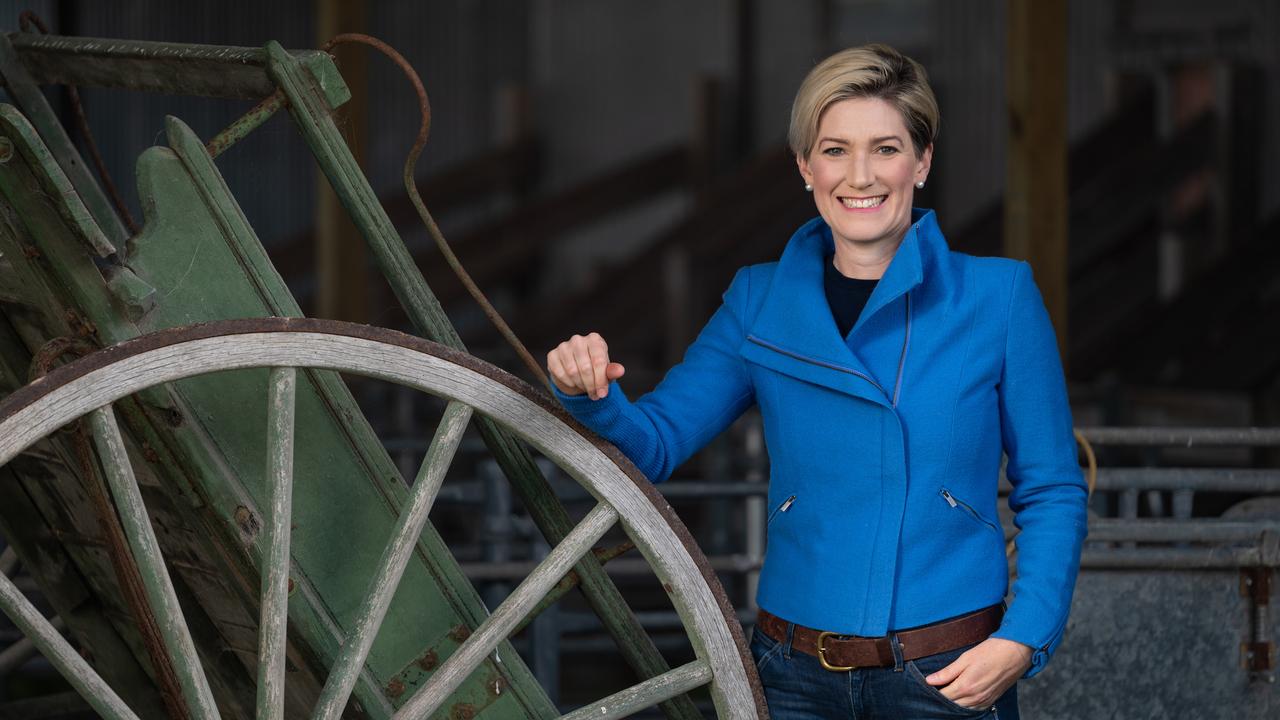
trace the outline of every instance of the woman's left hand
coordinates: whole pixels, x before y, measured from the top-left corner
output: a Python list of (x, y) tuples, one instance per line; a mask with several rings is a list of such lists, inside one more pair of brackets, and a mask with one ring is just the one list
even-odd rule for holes
[(950, 664), (925, 678), (928, 683), (938, 688), (942, 694), (952, 701), (964, 707), (975, 708), (989, 707), (1031, 667), (1032, 648), (1019, 642), (992, 637), (966, 651)]

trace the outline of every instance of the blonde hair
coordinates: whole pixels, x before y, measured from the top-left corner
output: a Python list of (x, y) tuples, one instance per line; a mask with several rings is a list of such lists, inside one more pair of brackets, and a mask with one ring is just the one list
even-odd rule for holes
[(936, 99), (928, 83), (926, 72), (920, 64), (887, 45), (876, 43), (847, 49), (833, 54), (812, 69), (800, 86), (792, 107), (788, 139), (791, 150), (799, 157), (807, 157), (816, 139), (820, 119), (824, 111), (834, 103), (850, 98), (880, 98), (895, 106), (901, 114), (909, 133), (917, 156), (937, 138), (940, 117)]

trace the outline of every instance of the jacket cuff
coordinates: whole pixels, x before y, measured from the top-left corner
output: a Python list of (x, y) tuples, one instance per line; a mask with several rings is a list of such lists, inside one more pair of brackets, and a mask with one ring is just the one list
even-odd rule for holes
[(1066, 625), (1064, 617), (1053, 632), (1047, 634), (1043, 627), (1043, 617), (1038, 618), (1016, 613), (1016, 601), (1006, 614), (999, 629), (990, 636), (1015, 641), (1025, 645), (1033, 649), (1031, 666), (1021, 678), (1026, 679), (1033, 677), (1043, 670), (1062, 639)]
[(625, 396), (616, 381), (610, 381), (606, 396), (598, 400), (593, 400), (585, 393), (577, 395), (567, 395), (552, 383), (552, 389), (555, 397), (574, 418), (598, 434), (603, 434), (602, 430), (618, 419)]

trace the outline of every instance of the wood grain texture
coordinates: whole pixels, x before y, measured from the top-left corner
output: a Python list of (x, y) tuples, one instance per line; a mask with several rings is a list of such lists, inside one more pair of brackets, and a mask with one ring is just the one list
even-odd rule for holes
[(110, 720), (138, 720), (136, 716), (76, 651), (22, 594), (7, 576), (0, 574), (0, 607), (15, 625), (34, 643), (41, 653), (71, 684), (101, 716)]
[[(318, 75), (305, 73), (301, 64), (274, 41), (267, 43), (268, 73), (289, 99), (289, 111), (326, 177), (366, 241), (379, 267), (419, 334), (459, 350), (466, 349), (377, 197), (312, 82)], [(571, 529), (570, 517), (535, 464), (527, 448), (501, 427), (485, 418), (477, 418), (478, 432), (546, 539), (553, 545), (563, 539)], [(593, 557), (586, 557), (575, 569), (581, 579), (581, 591), (629, 665), (645, 678), (666, 672), (669, 667), (613, 583)], [(677, 698), (663, 707), (669, 720), (693, 720), (702, 716), (688, 698)]]
[(463, 682), (568, 571), (618, 520), (618, 512), (604, 502), (595, 507), (579, 525), (540, 562), (534, 572), (520, 584), (408, 702), (393, 716), (393, 720), (424, 720), (434, 713)]
[(363, 666), (418, 538), (427, 520), (432, 505), (472, 416), (471, 407), (453, 401), (447, 406), (415, 481), (409, 506), (401, 515), (372, 580), (364, 602), (358, 612), (355, 629), (343, 644), (325, 685), (313, 716), (317, 720), (332, 720), (339, 717), (353, 689), (359, 671)]
[(272, 369), (269, 376), (267, 481), (269, 489), (270, 507), (265, 540), (266, 559), (261, 586), (261, 615), (259, 625), (258, 685), (257, 720), (282, 720), (284, 713), (284, 690), (286, 665), (288, 590), (290, 567), (290, 531), (292, 508), (296, 370), (292, 367)]
[(712, 679), (712, 671), (705, 661), (697, 660), (614, 694), (598, 702), (581, 708), (564, 716), (559, 720), (616, 720), (650, 707), (664, 700), (705, 684)]
[(134, 474), (113, 410), (109, 403), (94, 409), (89, 418), (94, 442), (135, 561), (139, 569), (148, 600), (153, 610), (179, 681), (187, 708), (194, 718), (218, 720), (219, 716), (208, 680), (202, 669), (196, 649), (167, 570)]
[(712, 696), (719, 718), (765, 718), (764, 703), (731, 608), (697, 548), (651, 486), (623, 458), (601, 441), (584, 436), (566, 415), (521, 382), (462, 353), (398, 333), (334, 322), (278, 318), (263, 320), (225, 322), (168, 331), (120, 345), (58, 369), (45, 378), (49, 385), (24, 388), (0, 403), (0, 464), (69, 420), (146, 386), (224, 369), (272, 366), (305, 366), (361, 374), (405, 385), (468, 405), (502, 424), (554, 461), (594, 495), (617, 511), (626, 529), (668, 590), (698, 655), (713, 669)]

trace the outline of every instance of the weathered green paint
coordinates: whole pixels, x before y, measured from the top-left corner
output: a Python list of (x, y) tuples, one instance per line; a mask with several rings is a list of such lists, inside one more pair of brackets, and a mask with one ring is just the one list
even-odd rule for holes
[[(222, 46), (115, 39), (75, 37), (16, 32), (7, 34), (6, 40), (20, 53), (23, 65), (36, 84), (63, 84), (117, 88), (166, 94), (258, 100), (270, 94), (276, 89), (264, 71), (265, 54), (261, 48)], [(298, 50), (291, 53), (309, 67), (334, 66), (328, 54), (317, 50)], [(335, 69), (323, 72), (332, 76), (339, 75)]]
[[(17, 288), (24, 298), (4, 307), (8, 314), (29, 304), (35, 314), (23, 342), (30, 350), (83, 324), (104, 344), (165, 327), (216, 318), (300, 314), (199, 141), (178, 123), (169, 123), (174, 150), (154, 148), (139, 161), (140, 196), (147, 215), (145, 229), (132, 242), (131, 268), (156, 291), (156, 305), (135, 322), (120, 306), (78, 238), (88, 231), (69, 220), (88, 216), (57, 210), (50, 201), (76, 203), (74, 192), (45, 195), (35, 173), (46, 173), (57, 188), (61, 170), (42, 161), (30, 167), (24, 154), (0, 168), (0, 191), (9, 207), (19, 207), (20, 234), (31, 247), (31, 259), (16, 248), (24, 264), (36, 264), (38, 283), (11, 276), (0, 264), (0, 287)], [(262, 485), (265, 432), (265, 372), (248, 371), (141, 394), (142, 407), (123, 401), (118, 407), (134, 441), (146, 442), (154, 455), (148, 504), (154, 515), (159, 497), (174, 497), (165, 525), (183, 531), (164, 538), (168, 556), (183, 555), (183, 565), (173, 568), (204, 613), (191, 616), (215, 650), (222, 644), (234, 650), (204, 662), (215, 674), (215, 695), (223, 708), (235, 705), (234, 691), (257, 669), (253, 630), (262, 546), (258, 532), (266, 496)], [(340, 379), (334, 373), (301, 374), (297, 415), (302, 418), (298, 494), (306, 500), (295, 504), (295, 591), (290, 597), (292, 671), (286, 690), (287, 715), (306, 712), (321, 688), (318, 679), (335, 657), (370, 578), (368, 574), (409, 491)], [(482, 603), (430, 526), (423, 533), (386, 620), (401, 632), (383, 634), (374, 645), (354, 696), (369, 717), (389, 718), (394, 705), (385, 688), (399, 670), (457, 624), (478, 625), (486, 614)], [(490, 712), (506, 717), (553, 717), (556, 712), (509, 645), (502, 651), (509, 660), (493, 670), (505, 689), (490, 705)], [(73, 308), (86, 322), (66, 323), (59, 308)], [(33, 133), (13, 132), (18, 145), (40, 143)], [(469, 685), (458, 695), (470, 698), (483, 690)], [(13, 113), (10, 125), (24, 123)]]
[(121, 435), (111, 406), (94, 411), (89, 420), (95, 445), (135, 561), (139, 568), (146, 594), (179, 681), (187, 710), (194, 718), (218, 720), (219, 716), (208, 681), (201, 667), (197, 652), (170, 578)]
[[(465, 352), (465, 348), (377, 198), (334, 123), (314, 83), (295, 58), (291, 57), (277, 42), (267, 43), (269, 73), (288, 97), (290, 112), (335, 192), (367, 242), (383, 274), (420, 335)], [(477, 418), (476, 425), (485, 443), (523, 501), (541, 532), (551, 543), (559, 543), (571, 530), (570, 518), (523, 444), (487, 418)], [(596, 558), (587, 556), (575, 568), (581, 578), (583, 593), (626, 659), (642, 677), (654, 677), (670, 669)], [(668, 717), (684, 719), (701, 717), (691, 700), (682, 697), (662, 705)]]
[[(300, 374), (297, 407), (299, 446), (295, 453), (294, 564), (307, 571), (294, 582), (308, 591), (291, 599), (290, 618), (330, 667), (356, 616), (392, 524), (408, 502), (408, 488), (340, 379), (334, 373), (307, 371)], [(136, 240), (133, 265), (168, 296), (144, 324), (149, 331), (204, 319), (301, 314), (200, 142), (180, 120), (168, 120), (171, 151), (153, 147), (139, 161), (140, 191), (155, 211)], [(487, 615), (483, 605), (432, 526), (427, 526), (384, 622), (402, 631), (380, 635), (354, 694), (366, 711), (379, 718), (391, 714), (385, 688), (401, 667), (424, 651), (424, 641), (444, 634), (458, 623), (477, 625)], [(204, 410), (204, 417), (241, 415), (239, 422), (218, 427), (217, 445), (234, 467), (252, 467), (266, 432), (260, 416), (237, 409), (256, 406), (266, 382), (239, 388), (222, 377), (178, 383), (184, 397)], [(502, 697), (522, 716), (548, 717), (556, 713), (519, 659), (504, 666), (504, 683), (512, 689)], [(211, 480), (205, 491), (228, 496), (211, 504), (219, 508), (246, 506), (257, 519), (265, 500), (242, 474), (238, 494)], [(334, 613), (320, 616), (298, 607), (310, 593)], [(186, 273), (188, 267), (201, 267), (202, 273)]]
[(258, 684), (257, 720), (281, 720), (284, 714), (285, 656), (287, 640), (287, 617), (292, 511), (293, 460), (294, 455), (296, 370), (292, 368), (274, 368), (270, 371), (268, 397), (267, 476), (269, 508), (264, 544), (266, 558), (262, 574), (262, 599), (259, 623)]
[(23, 112), (39, 130), (41, 136), (57, 158), (58, 163), (92, 213), (97, 225), (106, 236), (92, 238), (94, 252), (102, 258), (113, 252), (115, 247), (121, 245), (128, 234), (111, 203), (86, 166), (39, 86), (38, 81), (32, 78), (10, 39), (10, 35), (0, 34), (0, 77), (10, 97), (21, 107)]
[(439, 670), (397, 713), (393, 720), (424, 720), (445, 703), (446, 697), (452, 694), (510, 634), (522, 619), (564, 574), (585, 554), (589, 554), (592, 545), (618, 521), (618, 511), (602, 501), (560, 542), (474, 632), (452, 657), (446, 660)]
[[(163, 704), (139, 658), (147, 658), (145, 649), (128, 641), (138, 638), (127, 618), (111, 567), (102, 565), (102, 548), (62, 541), (68, 528), (90, 535), (97, 529), (83, 485), (90, 479), (82, 477), (65, 438), (52, 438), (0, 470), (0, 532), (11, 549), (17, 549), (28, 571), (41, 587), (49, 604), (66, 622), (108, 683), (146, 720), (163, 720)], [(48, 295), (49, 303), (8, 304), (13, 288), (21, 288), (27, 300), (34, 300), (49, 292), (36, 259), (23, 255), (13, 226), (0, 216), (0, 278), (11, 281), (10, 290), (0, 291), (8, 317), (0, 315), (0, 396), (25, 385), (31, 358), (23, 337), (36, 337), (42, 327), (56, 327), (62, 316), (55, 297)], [(12, 323), (23, 325), (21, 334)]]
[(412, 548), (416, 546), (429, 512), (462, 438), (472, 414), (471, 408), (457, 403), (449, 403), (433, 438), (414, 483), (408, 508), (402, 511), (355, 617), (356, 624), (349, 634), (332, 666), (313, 717), (317, 720), (335, 720), (346, 705), (357, 676), (384, 621), (387, 609), (400, 581)]

